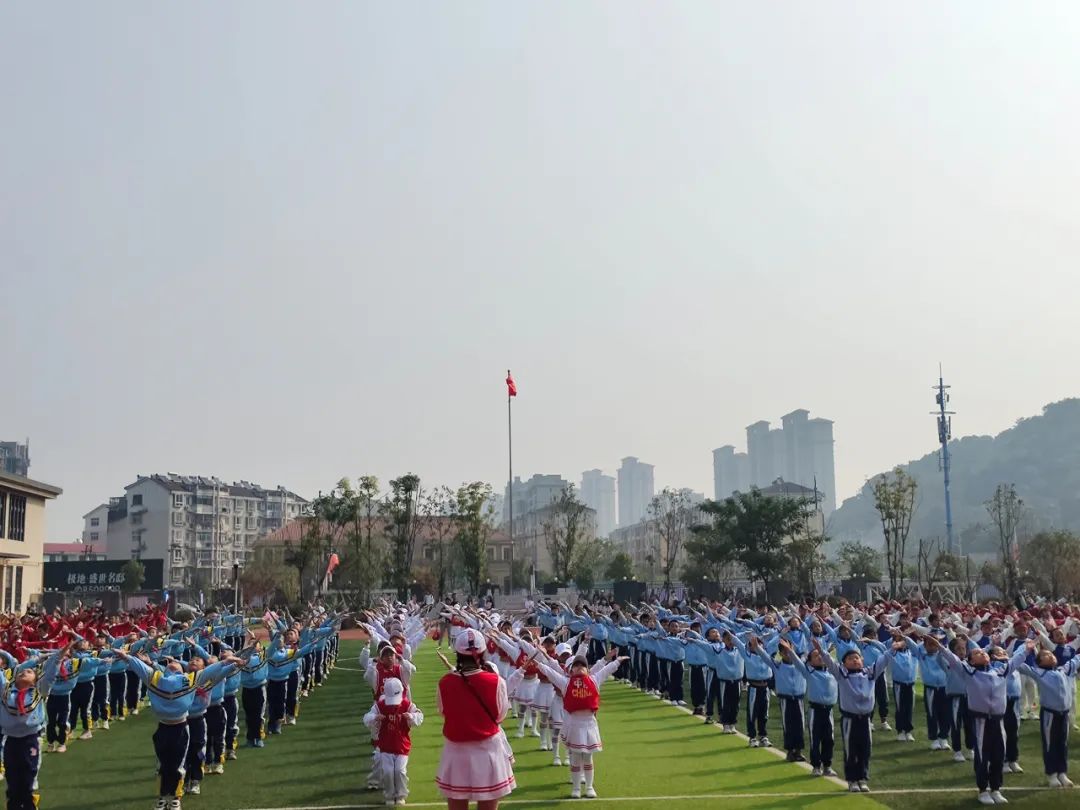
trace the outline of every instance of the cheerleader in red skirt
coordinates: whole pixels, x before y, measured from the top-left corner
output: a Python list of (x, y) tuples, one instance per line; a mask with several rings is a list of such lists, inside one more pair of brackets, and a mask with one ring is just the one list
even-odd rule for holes
[(500, 725), (510, 707), (505, 684), (492, 665), (482, 663), (487, 648), (484, 636), (471, 627), (458, 632), (454, 645), (457, 656), (456, 668), (439, 681), (437, 693), (437, 711), (444, 716), (443, 730), (444, 744), (436, 778), (437, 788), (447, 799), (449, 810), (467, 810), (470, 801), (477, 801), (478, 810), (496, 810), (500, 798), (512, 792), (516, 785), (512, 767), (513, 753)]
[[(568, 675), (547, 660), (535, 659), (536, 665), (562, 694), (563, 722), (561, 735), (569, 753), (571, 765), (571, 798), (581, 798), (583, 784), (585, 798), (595, 798), (593, 755), (603, 750), (596, 715), (599, 708), (599, 687), (629, 657), (615, 657), (618, 648), (612, 648), (610, 655), (596, 664), (591, 671), (584, 655), (576, 655), (571, 663)], [(535, 655), (535, 647), (530, 654)]]

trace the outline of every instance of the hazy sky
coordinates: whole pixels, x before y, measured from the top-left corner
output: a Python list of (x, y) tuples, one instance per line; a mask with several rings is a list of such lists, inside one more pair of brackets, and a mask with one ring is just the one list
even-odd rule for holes
[(652, 3), (564, 1), (447, 3), (7, 4), (0, 27), (0, 259), (5, 301), (0, 338), (6, 353), (0, 439), (32, 438), (32, 475), (66, 490), (49, 509), (49, 539), (69, 540), (81, 531), (81, 515), (143, 473), (168, 470), (284, 484), (308, 496), (345, 475), (417, 473), (431, 484), (485, 479), (502, 488), (506, 473), (505, 368), (512, 367), (522, 393), (515, 402), (515, 471), (522, 475), (616, 468), (625, 454), (656, 464), (656, 483), (712, 491), (711, 448), (745, 441), (744, 426), (801, 407), (835, 420), (839, 499), (852, 495), (867, 475), (933, 449), (932, 392), (939, 359), (954, 386), (955, 434), (996, 433), (1050, 401), (1080, 393), (1080, 327), (1077, 323), (1080, 161), (1080, 6), (1074, 3)]

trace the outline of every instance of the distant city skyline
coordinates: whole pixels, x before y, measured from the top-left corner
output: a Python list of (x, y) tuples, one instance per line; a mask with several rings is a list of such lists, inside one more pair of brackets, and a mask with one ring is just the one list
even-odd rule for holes
[(655, 465), (654, 485), (714, 492), (711, 450), (737, 441), (744, 426), (802, 407), (835, 421), (836, 501), (854, 495), (868, 477), (936, 449), (930, 389), (943, 362), (960, 436), (994, 434), (1078, 391), (1075, 314), (1080, 118), (1071, 84), (1080, 71), (1080, 5), (1055, 3), (1051, 14), (1009, 14), (1005, 5), (961, 1), (922, 10), (896, 4), (854, 14), (849, 4), (689, 4), (670, 14), (636, 1), (535, 6), (480, 1), (470, 7), (359, 3), (310, 5), (240, 0), (192, 12), (184, 5), (8, 4), (0, 66), (6, 112), (0, 154), (0, 265), (14, 296), (0, 328), (18, 367), (2, 409), (0, 438), (33, 440), (32, 476), (65, 490), (47, 506), (47, 539), (70, 542), (81, 533), (81, 514), (130, 482), (131, 470), (212, 470), (222, 477), (282, 481), (309, 498), (344, 476), (377, 475), (383, 483), (410, 470), (431, 486), (481, 480), (502, 491), (508, 476), (506, 369), (514, 370), (514, 470), (577, 479), (585, 469), (613, 473), (628, 453)]

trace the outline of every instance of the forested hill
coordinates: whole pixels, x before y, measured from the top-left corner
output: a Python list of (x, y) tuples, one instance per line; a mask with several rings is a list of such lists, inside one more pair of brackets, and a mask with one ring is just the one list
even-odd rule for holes
[[(1080, 531), (1080, 399), (1071, 398), (1045, 406), (1042, 415), (1019, 420), (1015, 426), (995, 436), (973, 436), (951, 441), (953, 522), (965, 552), (975, 552), (990, 541), (981, 528), (989, 524), (984, 504), (991, 496), (998, 483), (1013, 483), (1030, 511), (1033, 528), (1066, 528)], [(937, 451), (902, 466), (918, 483), (918, 500), (910, 539), (945, 537), (943, 481)], [(880, 547), (881, 529), (868, 482), (857, 496), (847, 499), (829, 520), (828, 533), (836, 541), (860, 540)]]

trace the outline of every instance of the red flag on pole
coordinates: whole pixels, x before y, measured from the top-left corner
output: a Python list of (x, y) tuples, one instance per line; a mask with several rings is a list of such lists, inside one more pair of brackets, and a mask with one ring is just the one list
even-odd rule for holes
[(508, 392), (508, 397), (517, 397), (517, 389), (516, 384), (508, 369), (506, 381)]
[(327, 575), (332, 574), (335, 569), (339, 566), (340, 562), (339, 556), (335, 553), (331, 553), (328, 562)]

